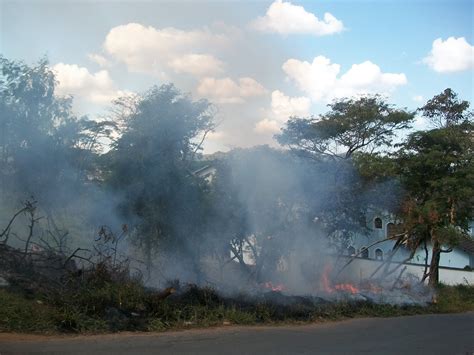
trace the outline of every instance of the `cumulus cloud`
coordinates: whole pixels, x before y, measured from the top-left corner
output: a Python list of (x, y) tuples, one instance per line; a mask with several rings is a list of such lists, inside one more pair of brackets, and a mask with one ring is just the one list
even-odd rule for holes
[(227, 45), (228, 38), (225, 33), (215, 34), (207, 29), (201, 29), (186, 31), (170, 27), (161, 29), (157, 29), (151, 26), (146, 27), (137, 23), (131, 23), (112, 28), (107, 35), (103, 46), (105, 51), (119, 62), (125, 63), (130, 71), (146, 73), (162, 76), (169, 70), (179, 73), (187, 73), (195, 75), (213, 75), (222, 71), (223, 63), (207, 51)]
[(265, 134), (274, 134), (280, 131), (281, 124), (277, 121), (266, 118), (262, 120), (257, 123), (254, 130), (258, 133)]
[(90, 54), (88, 54), (88, 59), (102, 67), (108, 67), (110, 64), (108, 59), (101, 55), (92, 53)]
[(267, 91), (261, 84), (252, 78), (247, 77), (239, 78), (237, 82), (228, 77), (220, 79), (218, 79), (211, 77), (206, 77), (201, 80), (197, 88), (197, 91), (200, 96), (207, 98), (214, 102), (223, 104), (228, 103), (240, 103), (244, 102), (246, 98), (254, 97), (264, 95)]
[(215, 73), (219, 73), (223, 71), (223, 62), (210, 55), (196, 54), (190, 54), (179, 57), (170, 60), (168, 64), (175, 72), (180, 73), (187, 73), (199, 76)]
[(457, 72), (467, 70), (474, 67), (474, 47), (468, 43), (464, 37), (457, 38), (453, 37), (449, 37), (445, 42), (440, 38), (433, 41), (431, 52), (422, 61), (436, 72), (444, 73)]
[(107, 70), (101, 70), (92, 74), (86, 67), (81, 67), (75, 64), (70, 64), (58, 63), (52, 68), (55, 73), (58, 84), (54, 92), (59, 95), (71, 95), (80, 100), (84, 100), (96, 104), (107, 104), (118, 97), (128, 94), (128, 92), (117, 89)]
[(254, 129), (257, 133), (266, 134), (270, 133), (273, 134), (279, 131), (281, 127), (290, 117), (295, 116), (302, 117), (309, 116), (311, 104), (310, 98), (304, 97), (290, 97), (278, 90), (272, 91), (271, 100), (271, 109), (266, 111), (265, 114), (267, 117), (257, 123)]
[(353, 64), (351, 68), (340, 76), (341, 69), (340, 65), (335, 63), (331, 63), (330, 59), (323, 56), (317, 56), (311, 63), (294, 59), (290, 59), (285, 62), (282, 67), (288, 78), (295, 82), (298, 87), (315, 101), (329, 101), (335, 98), (348, 97), (361, 94), (380, 93), (389, 93), (398, 87), (407, 83), (407, 79), (404, 73), (383, 73), (378, 65), (368, 61), (358, 64)]
[(252, 27), (260, 31), (267, 32), (275, 32), (281, 34), (309, 34), (319, 36), (334, 34), (343, 30), (344, 26), (342, 22), (329, 13), (325, 13), (322, 21), (312, 13), (308, 12), (301, 6), (294, 5), (290, 2), (285, 2), (278, 0), (271, 4), (266, 13), (265, 16), (257, 18), (252, 24)]
[(311, 102), (309, 98), (305, 97), (290, 97), (278, 90), (272, 92), (271, 110), (273, 115), (277, 119), (281, 121), (285, 121), (291, 116), (297, 116), (301, 117), (308, 116), (310, 111)]

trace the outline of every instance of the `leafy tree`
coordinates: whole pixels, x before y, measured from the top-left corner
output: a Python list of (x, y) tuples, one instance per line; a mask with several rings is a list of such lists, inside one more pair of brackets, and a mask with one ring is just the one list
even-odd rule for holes
[(206, 100), (192, 101), (190, 97), (181, 93), (172, 85), (164, 85), (160, 87), (154, 87), (133, 101), (118, 101), (119, 106), (128, 107), (125, 113), (121, 135), (113, 145), (112, 150), (104, 157), (107, 161), (107, 181), (110, 186), (124, 195), (124, 200), (121, 211), (130, 218), (139, 218), (137, 225), (138, 231), (138, 241), (147, 253), (147, 264), (151, 267), (152, 257), (152, 250), (159, 246), (167, 250), (172, 250), (180, 254), (184, 261), (199, 255), (199, 239), (201, 235), (205, 210), (204, 205), (205, 184), (201, 179), (191, 173), (190, 166), (196, 153), (201, 149), (202, 137), (214, 127), (212, 106)]
[(361, 178), (360, 172), (369, 167), (374, 167), (374, 158), (380, 163), (384, 160), (384, 156), (377, 154), (385, 147), (390, 147), (392, 141), (399, 130), (408, 128), (415, 115), (405, 110), (393, 108), (379, 96), (367, 96), (355, 99), (341, 99), (329, 105), (331, 110), (318, 118), (291, 118), (277, 138), (280, 143), (287, 146), (294, 152), (301, 156), (311, 158), (318, 165), (320, 171), (325, 171), (325, 189), (330, 193), (326, 203), (313, 211), (330, 238), (337, 236), (341, 237), (339, 243), (344, 244), (344, 240), (355, 232), (367, 233), (369, 231), (365, 223), (365, 215), (371, 207), (387, 208), (386, 201), (380, 198), (380, 182), (386, 183), (386, 179), (374, 180), (371, 172), (365, 171)]
[[(0, 220), (7, 217), (16, 209), (19, 202), (32, 197), (38, 201), (38, 222), (35, 231), (36, 237), (40, 236), (47, 243), (55, 243), (54, 239), (71, 241), (67, 235), (80, 236), (74, 243), (82, 243), (81, 239), (99, 224), (108, 223), (110, 214), (110, 203), (104, 202), (104, 195), (95, 182), (101, 180), (97, 164), (97, 155), (101, 152), (102, 139), (110, 133), (111, 122), (97, 122), (84, 117), (77, 117), (71, 109), (72, 97), (59, 97), (55, 95), (56, 79), (45, 58), (31, 65), (0, 57)], [(19, 223), (18, 228), (26, 226)]]
[[(78, 188), (77, 184), (85, 181), (96, 147), (85, 144), (98, 129), (87, 117), (77, 118), (71, 110), (72, 97), (58, 97), (54, 93), (57, 82), (47, 60), (43, 59), (32, 66), (0, 57), (0, 166), (1, 184), (0, 189), (4, 198), (22, 199), (34, 195), (41, 203), (43, 207), (52, 208), (64, 205), (71, 197), (68, 192)], [(85, 157), (89, 157), (87, 164), (85, 164)]]
[(280, 134), (276, 137), (279, 143), (313, 158), (327, 157), (348, 159), (356, 152), (372, 152), (390, 144), (397, 131), (409, 127), (409, 123), (413, 120), (414, 114), (401, 109), (395, 109), (388, 104), (379, 96), (369, 96), (356, 99), (342, 99), (329, 105), (331, 111), (317, 118), (302, 118), (292, 117)]
[(400, 174), (406, 192), (403, 211), (403, 217), (411, 247), (415, 248), (430, 243), (432, 248), (430, 265), (423, 278), (429, 278), (430, 284), (437, 284), (439, 279), (439, 262), (441, 253), (447, 252), (468, 234), (468, 223), (473, 219), (474, 185), (474, 124), (470, 119), (471, 115), (467, 111), (469, 104), (464, 101), (460, 104), (452, 104), (452, 99), (457, 96), (448, 88), (440, 95), (434, 97), (421, 109), (427, 111), (435, 121), (443, 124), (440, 128), (412, 133), (404, 144), (399, 154)]
[[(217, 173), (212, 185), (215, 213), (211, 222), (216, 228), (221, 241), (219, 245), (227, 245), (227, 253), (240, 263), (244, 271), (252, 276), (252, 280), (261, 283), (269, 280), (283, 257), (287, 257), (303, 242), (298, 238), (304, 238), (304, 245), (306, 252), (317, 245), (309, 241), (316, 237), (313, 221), (309, 214), (306, 184), (309, 179), (310, 172), (305, 170), (309, 167), (307, 163), (291, 156), (286, 152), (272, 149), (267, 146), (259, 146), (247, 149), (234, 149), (217, 165)], [(248, 267), (248, 256), (252, 259), (253, 267)]]
[(472, 117), (472, 112), (467, 111), (470, 105), (468, 101), (463, 100), (461, 101), (457, 98), (457, 94), (449, 88), (447, 88), (441, 93), (435, 96), (427, 102), (424, 106), (419, 109), (424, 117), (427, 117), (436, 128), (441, 128), (466, 122)]

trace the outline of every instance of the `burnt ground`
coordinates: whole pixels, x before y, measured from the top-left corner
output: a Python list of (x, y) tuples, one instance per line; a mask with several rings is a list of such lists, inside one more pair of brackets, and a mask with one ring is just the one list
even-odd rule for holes
[(406, 355), (411, 354), (474, 354), (474, 312), (458, 314), (422, 315), (392, 318), (370, 318), (328, 323), (297, 326), (259, 327), (227, 327), (212, 329), (178, 331), (162, 333), (128, 333), (88, 336), (66, 336), (54, 337), (11, 334), (0, 334), (0, 354), (32, 354), (36, 353), (61, 354), (402, 354)]

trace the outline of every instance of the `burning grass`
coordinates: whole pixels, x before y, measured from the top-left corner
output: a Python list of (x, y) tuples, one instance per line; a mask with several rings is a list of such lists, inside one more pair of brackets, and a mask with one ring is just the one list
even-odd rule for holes
[(389, 316), (441, 312), (454, 312), (474, 310), (474, 286), (441, 287), (437, 291), (437, 303), (426, 304), (426, 298), (410, 299), (411, 295), (421, 296), (419, 290), (392, 285), (391, 289), (383, 289), (369, 282), (354, 284), (340, 282), (331, 277), (329, 268), (323, 272), (317, 296), (292, 295), (284, 284), (268, 282), (254, 285), (252, 292), (244, 294), (225, 294), (208, 287), (201, 287), (191, 284), (182, 285), (176, 280), (163, 290), (151, 289), (144, 286), (140, 277), (131, 275), (128, 262), (115, 262), (115, 258), (103, 257), (83, 268), (67, 267), (69, 259), (57, 259), (62, 268), (45, 268), (43, 264), (25, 253), (12, 248), (4, 247), (2, 256), (4, 285), (0, 290), (0, 332), (79, 333), (95, 333), (125, 331), (162, 331), (170, 329), (227, 325), (233, 324), (246, 325), (315, 322), (365, 316)]
[(163, 290), (151, 289), (144, 286), (140, 278), (131, 275), (128, 262), (115, 262), (115, 258), (105, 257), (84, 268), (67, 267), (67, 260), (58, 259), (63, 267), (51, 270), (14, 249), (5, 247), (3, 251), (3, 276), (8, 286), (0, 288), (0, 332), (79, 333), (97, 333), (123, 331), (162, 331), (181, 328), (218, 326), (234, 324), (248, 325), (315, 322), (365, 316), (379, 317), (440, 312), (454, 312), (474, 310), (474, 286), (440, 287), (437, 291), (437, 303), (428, 304), (420, 300), (431, 299), (431, 292), (417, 299), (410, 299), (411, 295), (421, 296), (419, 290), (405, 288), (400, 286), (383, 289), (369, 281), (355, 284), (334, 281), (329, 268), (323, 272), (321, 281), (315, 296), (293, 295), (285, 285), (268, 281), (255, 286), (251, 292), (244, 294), (231, 294), (219, 293), (215, 289), (188, 284), (182, 285), (176, 280)]
[(313, 322), (358, 317), (382, 317), (428, 313), (436, 313), (474, 311), (474, 286), (440, 286), (437, 293), (437, 302), (427, 306), (378, 304), (367, 300), (357, 300), (331, 301), (317, 297), (289, 296), (279, 291), (269, 291), (253, 295), (235, 295), (231, 297), (222, 296), (210, 288), (200, 288), (194, 285), (185, 285), (171, 292), (167, 292), (145, 289), (136, 279), (119, 282), (106, 278), (98, 283), (96, 279), (80, 289), (72, 287), (57, 297), (40, 293), (34, 294), (23, 292), (17, 289), (0, 289), (0, 332), (27, 332), (54, 333), (63, 332), (86, 333), (111, 332), (128, 330), (137, 331), (164, 331), (170, 329), (227, 325), (233, 324), (246, 325)]

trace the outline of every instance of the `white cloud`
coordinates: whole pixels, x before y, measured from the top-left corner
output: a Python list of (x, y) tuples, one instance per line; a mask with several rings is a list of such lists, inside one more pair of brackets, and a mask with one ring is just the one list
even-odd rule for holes
[(108, 59), (101, 55), (92, 53), (90, 54), (88, 54), (88, 59), (102, 67), (108, 67), (110, 64)]
[(257, 133), (264, 134), (272, 133), (273, 134), (279, 131), (283, 124), (292, 116), (304, 117), (309, 116), (311, 104), (310, 98), (304, 97), (290, 97), (278, 90), (272, 91), (271, 100), (271, 109), (263, 112), (267, 117), (257, 123), (254, 129)]
[(117, 89), (107, 70), (101, 70), (95, 73), (91, 73), (87, 68), (79, 66), (75, 64), (69, 64), (59, 63), (53, 66), (53, 70), (55, 73), (58, 84), (55, 89), (55, 93), (59, 95), (71, 95), (80, 100), (84, 100), (96, 104), (107, 104), (118, 97), (128, 94), (129, 93)]
[(274, 134), (280, 131), (281, 123), (280, 123), (275, 120), (267, 119), (267, 118), (262, 120), (257, 123), (254, 130), (258, 133), (263, 134)]
[(223, 62), (210, 55), (194, 54), (190, 54), (172, 59), (168, 64), (175, 72), (180, 73), (187, 73), (199, 76), (207, 75), (215, 73), (219, 73), (223, 71)]
[(457, 72), (467, 70), (474, 67), (474, 47), (468, 43), (464, 37), (457, 38), (453, 37), (449, 37), (445, 42), (440, 37), (433, 42), (431, 52), (422, 61), (437, 72), (444, 73)]
[(197, 90), (198, 94), (202, 97), (207, 98), (217, 103), (239, 103), (244, 102), (246, 98), (260, 96), (266, 93), (266, 89), (254, 79), (247, 77), (240, 78), (237, 82), (228, 77), (220, 79), (210, 77), (206, 77), (200, 81)]
[(344, 29), (344, 24), (329, 13), (325, 13), (322, 20), (318, 19), (313, 13), (308, 12), (301, 6), (294, 5), (290, 2), (285, 2), (278, 0), (271, 4), (266, 13), (265, 16), (257, 18), (252, 25), (255, 29), (265, 32), (274, 32), (282, 34), (309, 34), (319, 36), (327, 35), (340, 32)]
[(311, 102), (309, 98), (305, 97), (291, 97), (287, 96), (282, 92), (278, 90), (272, 91), (271, 109), (273, 116), (280, 121), (284, 122), (291, 116), (297, 116), (301, 117), (308, 116), (310, 111)]
[(412, 100), (416, 102), (422, 102), (424, 99), (424, 97), (420, 95), (416, 95), (412, 97)]
[(104, 48), (107, 53), (118, 61), (125, 63), (130, 71), (146, 73), (162, 76), (170, 69), (176, 72), (198, 75), (211, 75), (221, 72), (223, 63), (207, 51), (209, 51), (226, 45), (228, 38), (227, 34), (215, 34), (207, 29), (202, 29), (186, 31), (170, 27), (161, 29), (157, 29), (151, 26), (146, 27), (137, 23), (130, 23), (112, 28), (107, 35), (104, 44)]
[(323, 56), (316, 56), (312, 63), (295, 59), (290, 59), (283, 64), (282, 68), (289, 78), (295, 82), (298, 87), (315, 101), (329, 101), (335, 98), (348, 97), (361, 94), (380, 93), (386, 94), (392, 92), (396, 87), (407, 84), (407, 79), (404, 73), (383, 73), (378, 65), (368, 61), (359, 64), (355, 64), (344, 74), (340, 75), (340, 65), (335, 63), (331, 63), (330, 59)]

